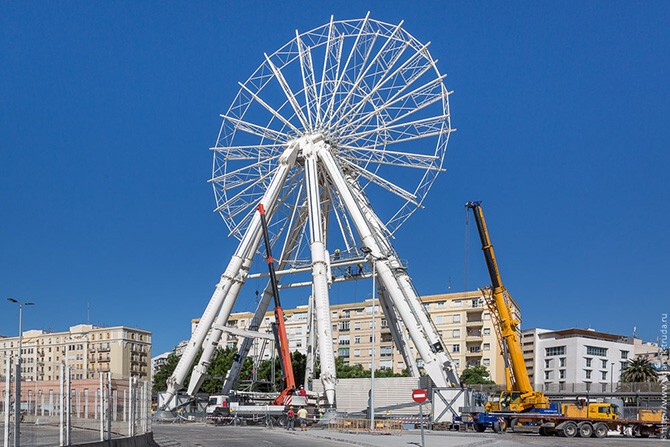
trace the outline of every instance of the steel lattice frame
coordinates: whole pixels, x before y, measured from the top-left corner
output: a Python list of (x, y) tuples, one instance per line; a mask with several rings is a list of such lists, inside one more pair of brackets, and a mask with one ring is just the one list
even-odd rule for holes
[[(268, 57), (243, 84), (225, 115), (214, 151), (212, 182), (219, 212), (233, 235), (239, 239), (244, 232), (262, 195), (278, 165), (278, 159), (286, 143), (302, 135), (319, 132), (335, 150), (335, 155), (343, 167), (352, 169), (365, 188), (371, 183), (393, 196), (378, 198), (393, 204), (381, 216), (387, 234), (393, 234), (422, 203), (442, 166), (450, 131), (448, 92), (434, 60), (424, 45), (402, 28), (402, 23), (393, 25), (367, 18), (357, 20), (335, 21), (301, 34)], [(287, 225), (298, 201), (302, 206), (307, 198), (299, 189), (304, 172), (298, 164), (281, 194), (280, 205), (271, 228), (275, 239)], [(347, 221), (334, 206), (343, 240), (348, 237)], [(417, 140), (433, 137), (435, 145), (417, 144)], [(408, 177), (400, 171), (417, 170)]]
[[(389, 241), (392, 235), (424, 201), (442, 166), (450, 132), (449, 93), (427, 47), (403, 29), (402, 22), (396, 26), (368, 18), (334, 21), (299, 35), (266, 59), (249, 79), (243, 84), (224, 118), (214, 150), (212, 181), (218, 211), (239, 243), (167, 387), (171, 396), (180, 388), (201, 347), (204, 351), (191, 377), (188, 392), (193, 395), (200, 387), (240, 290), (246, 281), (262, 235), (256, 207), (260, 202), (268, 212), (273, 243), (282, 243), (278, 275), (300, 270), (312, 272), (310, 316), (315, 321), (322, 379), (328, 401), (334, 403), (335, 372), (329, 305), (329, 288), (335, 280), (330, 268), (335, 259), (326, 248), (330, 244), (344, 244), (346, 255), (375, 264), (383, 309), (393, 325), (392, 335), (414, 373), (419, 374), (406, 341), (411, 339), (427, 373), (438, 387), (459, 382), (454, 366), (403, 265)], [(225, 384), (229, 390), (251, 345), (246, 338)], [(271, 293), (266, 287), (251, 326), (258, 326), (270, 303)]]

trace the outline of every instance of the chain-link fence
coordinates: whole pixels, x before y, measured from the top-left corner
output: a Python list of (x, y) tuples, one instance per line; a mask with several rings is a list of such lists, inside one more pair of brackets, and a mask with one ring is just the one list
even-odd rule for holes
[[(17, 385), (12, 371), (8, 367), (0, 377), (0, 430), (3, 434), (3, 447), (15, 447), (18, 440), (20, 446), (65, 446), (143, 434), (151, 431), (151, 385), (149, 381), (138, 377), (122, 378), (113, 377), (111, 372), (82, 372), (78, 370), (74, 374), (70, 367), (62, 365), (57, 380), (47, 381), (21, 381), (19, 389), (19, 399), (17, 399)], [(74, 379), (78, 377), (89, 377), (86, 379)], [(16, 405), (18, 400), (18, 413)]]

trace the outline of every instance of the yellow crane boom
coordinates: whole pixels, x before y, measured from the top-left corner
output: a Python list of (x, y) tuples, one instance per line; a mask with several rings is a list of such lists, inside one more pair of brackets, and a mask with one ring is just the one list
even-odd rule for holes
[(534, 391), (529, 378), (523, 355), (518, 331), (519, 321), (514, 318), (510, 304), (511, 298), (503, 285), (500, 272), (486, 224), (481, 202), (468, 202), (465, 207), (472, 210), (477, 227), (487, 267), (491, 281), (492, 304), (491, 308), (500, 325), (501, 344), (511, 366), (512, 381), (509, 376), (509, 370), (506, 364), (507, 384), (508, 390), (502, 394), (499, 401), (488, 404), (490, 411), (526, 411), (532, 408), (545, 408), (549, 406), (548, 398), (541, 392)]

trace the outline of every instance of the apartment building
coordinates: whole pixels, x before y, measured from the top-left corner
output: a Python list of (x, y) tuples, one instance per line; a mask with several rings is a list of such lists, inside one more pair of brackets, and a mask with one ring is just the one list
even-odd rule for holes
[(536, 389), (568, 389), (577, 385), (579, 390), (604, 389), (609, 385), (618, 382), (622, 368), (634, 355), (635, 349), (631, 338), (619, 335), (600, 332), (593, 329), (578, 329), (574, 328), (556, 331), (537, 328), (522, 331), (522, 349), (531, 380)]
[[(499, 347), (491, 314), (484, 301), (480, 290), (427, 296), (421, 298), (423, 304), (441, 335), (445, 346), (459, 370), (476, 365), (484, 365), (491, 373), (491, 379), (501, 384), (505, 384), (503, 359)], [(372, 365), (372, 316), (376, 314), (375, 335), (376, 339), (375, 356), (375, 367), (400, 372), (406, 368), (402, 355), (396, 348), (379, 303), (373, 308), (371, 299), (360, 302), (332, 305), (330, 310), (335, 355), (342, 358), (344, 363), (352, 365), (360, 364), (368, 370)], [(307, 306), (299, 306), (293, 309), (284, 309), (290, 350), (306, 354), (308, 338), (308, 317)], [(232, 328), (247, 329), (253, 316), (251, 312), (232, 313), (227, 324)], [(272, 347), (270, 343), (262, 350), (263, 341), (257, 341), (250, 352), (251, 356), (258, 355), (265, 359), (270, 357)], [(225, 332), (220, 342), (221, 347), (237, 348), (242, 339)], [(269, 332), (274, 315), (268, 311), (262, 321), (260, 332)], [(518, 305), (512, 301), (514, 316), (519, 319)], [(192, 321), (192, 332), (197, 325), (198, 318)], [(410, 349), (415, 349), (410, 341)], [(418, 366), (422, 366), (419, 359)]]
[[(151, 332), (124, 326), (106, 327), (97, 327), (86, 323), (70, 327), (67, 332), (50, 332), (42, 330), (29, 330), (23, 332), (22, 343), (22, 376), (24, 381), (45, 381), (58, 380), (61, 363), (70, 366), (73, 380), (93, 379), (97, 377), (99, 372), (111, 372), (113, 380), (135, 376), (142, 378), (150, 378), (151, 340)], [(6, 357), (18, 355), (19, 337), (0, 338), (0, 364), (4, 366)]]

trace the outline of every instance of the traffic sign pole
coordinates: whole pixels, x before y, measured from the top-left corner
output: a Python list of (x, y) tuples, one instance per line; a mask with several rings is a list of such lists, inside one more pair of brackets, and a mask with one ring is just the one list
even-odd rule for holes
[(423, 413), (423, 409), (422, 411), (423, 402), (419, 403), (420, 415), (421, 438), (421, 446), (424, 447), (425, 447), (424, 431), (424, 427), (423, 420), (424, 422)]
[(425, 447), (424, 429), (423, 406), (423, 402), (425, 402), (427, 398), (427, 392), (422, 389), (417, 389), (412, 391), (412, 398), (415, 402), (419, 403), (420, 417), (421, 439), (421, 447)]

